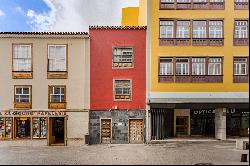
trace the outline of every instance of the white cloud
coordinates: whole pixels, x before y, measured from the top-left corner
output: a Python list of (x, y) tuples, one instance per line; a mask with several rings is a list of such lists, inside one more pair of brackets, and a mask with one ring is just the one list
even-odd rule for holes
[(138, 6), (138, 0), (78, 0), (59, 0), (61, 1), (55, 0), (43, 0), (51, 10), (48, 12), (38, 13), (32, 10), (28, 10), (26, 14), (29, 19), (29, 23), (33, 31), (88, 31), (89, 25), (120, 25), (121, 21), (121, 8), (131, 6)]
[(15, 12), (16, 12), (22, 15), (25, 15), (25, 13), (23, 9), (21, 8), (23, 7), (18, 6), (16, 7), (15, 8)]
[(1, 9), (0, 11), (0, 17), (3, 16), (5, 16), (5, 14)]

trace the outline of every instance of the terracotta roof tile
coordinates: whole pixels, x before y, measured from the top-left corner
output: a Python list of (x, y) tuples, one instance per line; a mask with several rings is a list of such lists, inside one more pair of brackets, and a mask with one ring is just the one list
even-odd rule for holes
[(89, 26), (90, 31), (91, 30), (95, 30), (93, 29), (98, 30), (110, 30), (108, 29), (113, 30), (146, 30), (147, 28), (147, 26)]
[(0, 32), (0, 38), (84, 38), (89, 37), (88, 33), (86, 32)]

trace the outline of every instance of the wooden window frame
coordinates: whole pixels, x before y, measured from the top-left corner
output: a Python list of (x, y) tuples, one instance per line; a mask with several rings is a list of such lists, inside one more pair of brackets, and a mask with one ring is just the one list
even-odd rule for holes
[(161, 2), (161, 0), (159, 0), (159, 9), (162, 10), (225, 10), (225, 0), (222, 2), (212, 2), (209, 0), (206, 1), (208, 2), (194, 2), (193, 0), (189, 0), (191, 1), (186, 3), (181, 2), (177, 2), (177, 0), (174, 0), (174, 2)]
[[(159, 42), (160, 46), (190, 46), (191, 44), (191, 37), (192, 33), (191, 35), (192, 27), (192, 21), (187, 19), (166, 19), (160, 18), (159, 20)], [(161, 37), (161, 33), (160, 26), (161, 28), (160, 22), (162, 21), (173, 21), (173, 38), (161, 38), (160, 35)], [(188, 21), (190, 22), (189, 29), (189, 38), (178, 38), (176, 37), (177, 33), (177, 22), (180, 21)]]
[[(33, 43), (12, 43), (12, 78), (15, 79), (33, 79)], [(14, 68), (14, 50), (15, 46), (19, 46), (17, 45), (29, 45), (31, 50), (30, 49), (31, 53), (31, 71), (15, 71)]]
[[(134, 46), (113, 46), (112, 49), (112, 69), (129, 69), (134, 68), (134, 62), (135, 58), (134, 58), (135, 56), (134, 49), (135, 51)], [(125, 62), (118, 63), (118, 66), (115, 66), (114, 63), (114, 50), (117, 49), (127, 49), (125, 48), (130, 49), (132, 49), (133, 54), (132, 55), (132, 59), (131, 66), (127, 65), (130, 64)]]
[[(233, 83), (249, 83), (249, 57), (245, 56), (234, 56), (233, 59)], [(244, 75), (236, 75), (235, 72), (235, 68), (234, 66), (236, 57), (237, 58), (242, 58), (246, 59), (246, 74)]]
[(249, 8), (249, 1), (247, 2), (236, 2), (236, 0), (234, 0), (234, 10), (248, 10)]
[[(14, 85), (14, 108), (17, 109), (32, 109), (32, 85)], [(15, 98), (16, 92), (16, 88), (18, 88), (18, 87), (22, 88), (29, 87), (29, 93), (30, 91), (29, 98), (29, 103), (20, 102), (16, 102)]]
[[(165, 82), (169, 83), (173, 83), (174, 81), (175, 66), (174, 57), (159, 57), (158, 60), (158, 82), (160, 83), (162, 82), (167, 83)], [(172, 59), (173, 69), (172, 68), (173, 72), (172, 75), (160, 75), (160, 66), (161, 62), (159, 61), (162, 59)]]
[[(198, 19), (192, 20), (194, 19), (189, 20), (185, 19), (171, 19), (160, 18), (159, 21), (159, 45), (162, 46), (204, 46), (224, 46), (224, 20), (222, 19), (212, 19), (206, 20), (202, 19)], [(179, 38), (176, 38), (177, 26), (177, 22), (179, 21), (190, 21), (190, 24), (189, 33), (190, 38), (183, 39)], [(206, 34), (207, 38), (193, 38), (193, 22), (195, 21), (206, 21)], [(160, 22), (162, 21), (173, 21), (174, 23), (174, 31), (173, 38), (161, 38), (161, 27)], [(222, 38), (210, 38), (209, 35), (209, 22), (212, 21), (221, 21), (222, 23)]]
[[(133, 86), (133, 84), (132, 79), (113, 79), (113, 101), (122, 102), (131, 102), (132, 101), (132, 97), (133, 91), (132, 92)], [(116, 94), (115, 83), (115, 81), (130, 81), (130, 85), (131, 85), (130, 89), (131, 95), (130, 93), (130, 98), (128, 99), (117, 99), (115, 98)]]
[(248, 25), (247, 27), (248, 35), (249, 37), (249, 19), (234, 19), (234, 29), (233, 40), (234, 38), (233, 45), (236, 46), (248, 46), (249, 44), (249, 38), (235, 38), (236, 24), (237, 21), (247, 21)]
[[(47, 78), (50, 79), (67, 79), (68, 77), (68, 44), (47, 44)], [(66, 71), (50, 71), (49, 68), (49, 47), (52, 46), (65, 46), (66, 50)]]
[[(220, 56), (187, 56), (189, 57), (183, 56), (174, 57), (170, 56), (168, 57), (159, 57), (158, 64), (158, 83), (223, 83), (223, 71), (224, 57)], [(160, 62), (160, 58), (172, 58), (173, 60), (173, 69), (174, 67), (173, 74), (175, 75), (171, 76), (163, 76), (159, 75)], [(203, 75), (192, 75), (192, 58), (205, 58), (205, 74)], [(189, 59), (189, 75), (176, 75), (176, 59), (178, 58), (185, 58)], [(221, 75), (208, 75), (208, 70), (209, 58), (221, 58)]]
[[(14, 120), (13, 122), (13, 117), (0, 117), (1, 118), (3, 118), (4, 122), (4, 137), (2, 138), (0, 138), (0, 140), (12, 140), (13, 138), (13, 124)], [(10, 118), (11, 120), (11, 130), (10, 128), (11, 132), (11, 137), (10, 138), (6, 138), (6, 118)]]
[[(66, 101), (67, 97), (66, 98), (67, 92), (66, 85), (48, 85), (48, 109), (66, 109), (67, 103)], [(51, 96), (50, 91), (51, 93), (51, 88), (54, 88), (52, 87), (56, 88), (59, 87), (57, 88), (62, 88), (63, 86), (64, 90), (64, 102), (51, 102)]]

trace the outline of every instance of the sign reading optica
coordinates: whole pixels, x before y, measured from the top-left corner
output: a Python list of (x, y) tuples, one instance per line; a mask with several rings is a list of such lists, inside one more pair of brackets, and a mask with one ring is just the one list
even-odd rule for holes
[(39, 117), (53, 117), (62, 116), (66, 116), (66, 112), (62, 111), (8, 111), (4, 112), (0, 112), (0, 116), (5, 117), (14, 117), (27, 116), (34, 117), (32, 116)]

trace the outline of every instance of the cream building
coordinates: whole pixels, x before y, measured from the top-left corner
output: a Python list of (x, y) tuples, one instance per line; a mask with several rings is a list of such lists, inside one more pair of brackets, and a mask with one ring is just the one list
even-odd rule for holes
[[(0, 144), (18, 142), (21, 140), (26, 142), (37, 143), (45, 145), (69, 145), (77, 142), (83, 144), (86, 133), (88, 135), (89, 87), (89, 56), (90, 52), (89, 47), (89, 37), (88, 33), (79, 32), (75, 33), (34, 32), (16, 32), (12, 33), (0, 32), (0, 84)], [(14, 141), (2, 141), (4, 140), (16, 140)]]

